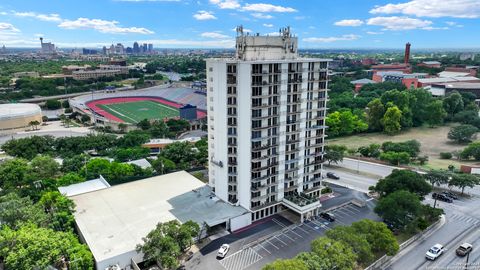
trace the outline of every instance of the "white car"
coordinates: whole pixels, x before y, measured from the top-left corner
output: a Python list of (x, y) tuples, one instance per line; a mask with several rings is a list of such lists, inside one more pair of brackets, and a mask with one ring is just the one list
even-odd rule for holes
[(430, 248), (427, 252), (426, 255), (426, 259), (433, 260), (437, 259), (440, 255), (442, 255), (444, 251), (444, 247), (440, 244), (436, 244)]
[(223, 244), (218, 251), (217, 256), (217, 257), (224, 258), (228, 252), (230, 247), (228, 244)]

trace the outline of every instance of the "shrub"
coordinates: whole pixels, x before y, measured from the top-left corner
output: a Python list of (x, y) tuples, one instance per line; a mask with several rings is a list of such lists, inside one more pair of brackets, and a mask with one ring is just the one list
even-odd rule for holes
[(388, 151), (390, 152), (385, 152), (380, 155), (380, 159), (388, 162), (393, 165), (408, 164), (410, 161), (410, 155), (406, 152), (396, 152)]
[(440, 152), (440, 158), (443, 159), (451, 159), (452, 157), (452, 153), (448, 152)]
[(321, 194), (325, 194), (333, 192), (331, 191), (333, 190), (329, 187), (326, 187), (321, 190)]

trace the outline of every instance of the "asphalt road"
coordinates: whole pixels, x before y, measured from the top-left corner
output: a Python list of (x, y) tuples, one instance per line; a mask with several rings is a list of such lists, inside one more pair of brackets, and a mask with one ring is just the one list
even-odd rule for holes
[(390, 174), (396, 167), (364, 161), (348, 158), (344, 158), (343, 161), (338, 163), (337, 166), (345, 168), (354, 171), (358, 171), (367, 173), (378, 176), (382, 178)]
[(381, 177), (372, 175), (368, 176), (356, 173), (349, 170), (345, 170), (341, 167), (325, 167), (324, 175), (327, 172), (333, 172), (341, 178), (337, 180), (325, 177), (323, 181), (331, 184), (335, 184), (360, 191), (368, 194), (368, 188), (375, 185)]
[[(455, 249), (464, 242), (468, 242), (474, 245), (470, 258), (470, 262), (477, 265), (472, 265), (467, 269), (480, 269), (480, 215), (478, 210), (479, 198), (475, 197), (469, 199), (463, 198), (450, 203), (440, 202), (439, 207), (444, 209), (446, 217), (446, 222), (442, 227), (413, 247), (407, 250), (407, 252), (386, 269), (393, 270), (428, 269), (464, 269), (464, 263), (466, 258), (458, 257), (455, 253)], [(425, 254), (429, 248), (438, 243), (443, 245), (446, 249), (445, 253), (435, 261), (429, 261), (425, 259)], [(433, 205), (433, 200), (429, 195), (424, 202)]]

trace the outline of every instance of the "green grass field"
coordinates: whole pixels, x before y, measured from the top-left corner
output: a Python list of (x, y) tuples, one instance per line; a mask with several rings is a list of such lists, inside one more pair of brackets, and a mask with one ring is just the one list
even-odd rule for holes
[(129, 123), (135, 124), (144, 119), (161, 119), (179, 116), (179, 110), (157, 102), (148, 100), (140, 101), (121, 103), (117, 103), (105, 105), (98, 105), (99, 107), (113, 115)]

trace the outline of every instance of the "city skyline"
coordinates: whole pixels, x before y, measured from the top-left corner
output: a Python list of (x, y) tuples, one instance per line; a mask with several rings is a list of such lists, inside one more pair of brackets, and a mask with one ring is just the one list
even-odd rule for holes
[(235, 26), (241, 25), (252, 34), (257, 33), (275, 35), (281, 27), (289, 25), (299, 38), (299, 48), (401, 48), (407, 42), (412, 42), (413, 49), (426, 48), (479, 48), (480, 40), (476, 32), (479, 26), (480, 2), (473, 0), (460, 0), (445, 2), (438, 0), (378, 0), (361, 3), (353, 0), (337, 1), (330, 0), (322, 1), (322, 5), (313, 5), (308, 1), (287, 1), (275, 0), (253, 1), (229, 0), (119, 0), (85, 1), (71, 9), (71, 4), (52, 1), (45, 1), (41, 3), (31, 0), (19, 2), (8, 0), (0, 5), (0, 44), (9, 47), (39, 47), (38, 37), (42, 36), (46, 42), (53, 42), (60, 48), (99, 48), (113, 44), (151, 43), (157, 48), (234, 48)]

